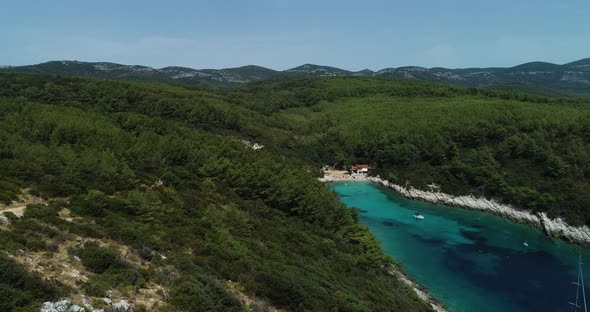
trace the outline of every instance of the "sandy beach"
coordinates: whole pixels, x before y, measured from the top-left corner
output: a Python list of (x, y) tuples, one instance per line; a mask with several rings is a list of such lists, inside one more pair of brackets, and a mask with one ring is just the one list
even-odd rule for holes
[(351, 174), (347, 171), (343, 170), (329, 170), (324, 172), (324, 177), (319, 179), (319, 181), (324, 182), (331, 182), (352, 181), (368, 181), (368, 176), (364, 174)]

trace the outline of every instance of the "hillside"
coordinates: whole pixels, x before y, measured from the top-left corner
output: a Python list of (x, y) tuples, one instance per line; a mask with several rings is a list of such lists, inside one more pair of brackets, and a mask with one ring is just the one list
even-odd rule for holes
[(531, 62), (508, 68), (480, 68), (458, 69), (434, 68), (430, 69), (418, 67), (405, 67), (385, 69), (376, 72), (377, 76), (406, 78), (432, 81), (471, 87), (489, 87), (508, 84), (530, 86), (564, 93), (590, 95), (590, 72), (587, 67), (570, 64), (560, 65), (542, 62)]
[(213, 89), (225, 88), (260, 81), (300, 77), (337, 77), (342, 76), (391, 77), (431, 81), (470, 87), (489, 87), (510, 85), (514, 87), (522, 86), (522, 90), (548, 96), (554, 93), (567, 94), (590, 95), (590, 58), (561, 65), (543, 62), (531, 62), (508, 68), (470, 68), (464, 69), (426, 68), (414, 66), (381, 69), (375, 72), (367, 69), (355, 72), (333, 67), (307, 64), (283, 71), (279, 71), (252, 65), (235, 68), (217, 69), (196, 69), (181, 67), (167, 67), (159, 69), (144, 66), (115, 64), (102, 62), (92, 63), (73, 61), (55, 61), (35, 65), (0, 68), (3, 72), (34, 73), (71, 76), (118, 79), (172, 83), (196, 88)]
[(281, 152), (313, 163), (348, 166), (358, 163), (370, 163), (374, 172), (400, 185), (410, 185), (425, 189), (432, 183), (440, 184), (442, 192), (458, 195), (469, 194), (491, 198), (523, 208), (546, 212), (552, 217), (563, 217), (572, 225), (590, 224), (590, 197), (586, 190), (590, 188), (590, 98), (570, 99), (548, 98), (526, 94), (486, 89), (464, 88), (415, 81), (344, 77), (336, 78), (307, 79), (261, 83), (234, 90), (230, 97), (230, 101), (265, 114), (272, 126), (290, 132), (291, 136), (284, 138), (273, 135), (261, 140), (268, 146), (280, 147)]
[(111, 79), (180, 84), (181, 85), (207, 89), (214, 89), (242, 84), (254, 81), (267, 80), (278, 74), (276, 71), (258, 66), (247, 66), (217, 70), (213, 69), (203, 69), (199, 70), (183, 67), (166, 67), (159, 69), (136, 65), (126, 65), (104, 62), (93, 62), (95, 63), (72, 61), (53, 61), (36, 65), (2, 68), (0, 71), (22, 73), (32, 73), (53, 75)]
[(269, 149), (254, 150), (241, 141), (247, 133), (256, 134), (258, 123), (265, 116), (253, 110), (228, 103), (223, 95), (159, 85), (28, 75), (0, 75), (0, 210), (9, 211), (0, 217), (0, 311), (38, 311), (43, 301), (52, 301), (51, 307), (73, 304), (91, 311), (101, 309), (179, 311), (323, 311), (335, 309), (345, 311), (429, 311), (429, 307), (388, 271), (395, 262), (382, 252), (376, 240), (358, 220), (358, 212), (342, 205), (336, 196), (307, 171), (308, 164)]
[[(374, 173), (399, 184), (426, 189), (433, 183), (449, 194), (475, 194), (566, 219), (571, 225), (590, 224), (590, 100), (586, 98), (547, 98), (526, 93), (461, 87), (417, 80), (375, 77), (315, 77), (263, 81), (213, 93), (164, 84), (0, 73), (0, 210), (11, 210), (0, 218), (0, 261), (5, 277), (0, 283), (1, 310), (38, 307), (42, 302), (70, 298), (72, 303), (98, 309), (126, 303), (134, 310), (191, 311), (321, 311), (333, 309), (348, 311), (426, 311), (430, 308), (388, 271), (395, 262), (384, 254), (372, 234), (358, 221), (358, 212), (341, 204), (336, 195), (316, 180), (321, 164), (345, 167), (358, 163), (369, 163)], [(259, 68), (246, 68), (250, 75), (258, 75)], [(252, 149), (253, 142), (263, 144), (263, 149)]]

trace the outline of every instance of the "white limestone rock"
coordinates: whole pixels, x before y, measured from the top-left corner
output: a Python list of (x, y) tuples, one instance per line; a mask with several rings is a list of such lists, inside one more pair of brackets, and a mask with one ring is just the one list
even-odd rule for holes
[(374, 183), (383, 185), (392, 189), (403, 196), (413, 199), (421, 200), (437, 204), (441, 204), (492, 213), (514, 221), (520, 223), (526, 224), (541, 229), (549, 236), (559, 238), (583, 245), (590, 246), (590, 228), (586, 226), (574, 227), (569, 225), (559, 218), (555, 219), (548, 218), (545, 213), (534, 213), (530, 211), (522, 210), (489, 199), (481, 198), (477, 198), (471, 195), (463, 196), (454, 196), (449, 194), (438, 192), (423, 191), (410, 186), (404, 187), (376, 177), (369, 177), (368, 180)]
[(64, 299), (59, 301), (53, 302), (44, 302), (42, 308), (41, 307), (41, 312), (60, 312), (67, 311), (71, 304), (71, 300), (69, 299)]
[(68, 311), (75, 312), (85, 312), (85, 308), (81, 307), (77, 305), (74, 305), (70, 306)]
[(6, 225), (10, 224), (10, 219), (4, 215), (2, 215), (4, 214), (0, 215), (0, 225)]
[(120, 301), (116, 303), (112, 306), (115, 311), (119, 311), (122, 312), (127, 311), (130, 309), (130, 305), (127, 301), (123, 300), (120, 300)]

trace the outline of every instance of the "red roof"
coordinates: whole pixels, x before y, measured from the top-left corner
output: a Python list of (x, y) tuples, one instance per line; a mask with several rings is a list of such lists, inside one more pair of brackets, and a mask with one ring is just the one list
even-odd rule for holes
[(359, 164), (355, 166), (354, 166), (349, 170), (354, 171), (355, 171), (363, 169), (367, 169), (367, 170), (371, 169), (369, 165), (365, 164)]

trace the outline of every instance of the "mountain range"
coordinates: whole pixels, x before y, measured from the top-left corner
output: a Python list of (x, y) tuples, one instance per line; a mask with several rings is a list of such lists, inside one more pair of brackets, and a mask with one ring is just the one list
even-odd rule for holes
[(139, 65), (126, 65), (104, 62), (54, 61), (34, 65), (18, 66), (1, 66), (0, 72), (36, 73), (43, 74), (145, 81), (178, 84), (190, 87), (216, 89), (234, 86), (257, 81), (295, 77), (362, 76), (391, 77), (424, 80), (470, 87), (485, 87), (519, 89), (548, 94), (554, 93), (567, 94), (590, 95), (590, 57), (562, 65), (544, 62), (531, 62), (507, 68), (468, 68), (464, 69), (432, 68), (409, 66), (383, 69), (376, 71), (367, 69), (355, 72), (333, 67), (307, 64), (283, 71), (279, 71), (259, 66), (251, 65), (233, 68), (215, 69), (197, 69), (173, 66), (158, 69)]

